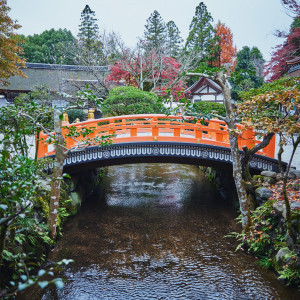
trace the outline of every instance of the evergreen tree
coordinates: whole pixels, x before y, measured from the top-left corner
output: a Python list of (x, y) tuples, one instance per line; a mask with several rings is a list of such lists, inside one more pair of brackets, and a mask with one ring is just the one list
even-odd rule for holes
[(65, 29), (53, 29), (44, 31), (40, 34), (35, 34), (26, 38), (23, 46), (24, 52), (24, 56), (28, 62), (40, 63), (59, 64), (74, 64), (75, 38), (69, 30)]
[(215, 43), (213, 40), (215, 36), (215, 31), (211, 23), (213, 19), (211, 15), (207, 10), (206, 5), (202, 2), (196, 7), (195, 14), (189, 28), (189, 34), (185, 46), (186, 50), (192, 50), (197, 52), (200, 60), (204, 58), (206, 55), (210, 55), (209, 51)]
[(238, 51), (237, 54), (236, 66), (235, 71), (231, 74), (230, 81), (232, 85), (232, 98), (237, 100), (241, 98), (237, 95), (241, 91), (247, 91), (253, 88), (257, 88), (261, 86), (264, 82), (263, 75), (264, 62), (263, 55), (257, 47), (253, 47), (251, 50), (248, 46), (244, 46), (242, 50)]
[(89, 51), (93, 50), (93, 48), (98, 47), (97, 42), (99, 39), (99, 28), (97, 24), (95, 23), (99, 20), (95, 18), (95, 12), (90, 9), (89, 5), (86, 5), (83, 11), (82, 10), (80, 21), (81, 19), (81, 24), (79, 25), (79, 29), (78, 38)]
[(147, 42), (147, 48), (151, 50), (154, 49), (163, 49), (165, 45), (166, 33), (166, 26), (162, 18), (159, 13), (155, 10), (147, 20), (147, 24), (145, 26), (146, 30), (144, 31), (144, 35), (145, 39)]
[(168, 55), (173, 57), (177, 57), (180, 52), (183, 40), (180, 36), (180, 32), (174, 21), (169, 21), (166, 25), (167, 32), (166, 47), (167, 51), (166, 49)]

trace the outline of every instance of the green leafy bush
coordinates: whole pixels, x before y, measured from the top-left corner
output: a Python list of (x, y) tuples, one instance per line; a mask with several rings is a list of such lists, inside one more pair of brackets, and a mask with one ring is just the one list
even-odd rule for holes
[(149, 92), (142, 91), (134, 87), (127, 86), (129, 87), (117, 87), (111, 90), (106, 100), (104, 100), (102, 110), (104, 115), (112, 116), (138, 114), (163, 113), (163, 106), (160, 102), (158, 96), (153, 93)]
[(86, 115), (83, 110), (79, 109), (71, 109), (67, 111), (67, 112), (69, 119), (69, 123), (73, 123), (77, 118), (81, 120), (79, 121), (84, 121), (86, 119)]
[(224, 104), (216, 102), (212, 102), (202, 101), (201, 102), (197, 102), (193, 104), (193, 109), (198, 113), (203, 115), (214, 114), (215, 114), (226, 117), (226, 112)]

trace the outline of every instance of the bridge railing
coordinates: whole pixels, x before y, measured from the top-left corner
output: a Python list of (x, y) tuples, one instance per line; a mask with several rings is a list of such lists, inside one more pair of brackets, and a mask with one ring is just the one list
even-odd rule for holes
[[(67, 122), (63, 122), (63, 135), (67, 136), (69, 126), (75, 128), (79, 131), (84, 128), (93, 129), (93, 132), (88, 136), (91, 138), (109, 135), (113, 135), (112, 140), (113, 144), (122, 143), (145, 142), (153, 141), (154, 142), (168, 142), (195, 143), (226, 147), (230, 147), (229, 140), (228, 129), (225, 122), (217, 119), (211, 119), (201, 124), (199, 120), (194, 124), (193, 117), (185, 117), (183, 120), (182, 116), (169, 116), (158, 114), (131, 115), (120, 116), (98, 119), (93, 119), (82, 122), (70, 124)], [(244, 146), (251, 148), (260, 141), (255, 138), (254, 132), (251, 129), (243, 130), (243, 125), (237, 125), (237, 129), (243, 131), (238, 140), (240, 149)], [(50, 138), (41, 132), (38, 153), (38, 158), (55, 154), (55, 147), (46, 141)], [(272, 139), (271, 143), (261, 151), (258, 154), (274, 158), (275, 150), (275, 139)], [(78, 145), (78, 143), (83, 142), (86, 138), (79, 136), (76, 141), (70, 137), (65, 137), (66, 147), (70, 149)]]

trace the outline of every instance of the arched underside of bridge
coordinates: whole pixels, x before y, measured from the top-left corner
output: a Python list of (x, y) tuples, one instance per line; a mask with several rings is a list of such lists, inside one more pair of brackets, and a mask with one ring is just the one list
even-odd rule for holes
[[(142, 142), (140, 143), (120, 143), (102, 147), (91, 147), (81, 151), (70, 152), (64, 163), (64, 171), (71, 174), (80, 172), (83, 170), (92, 169), (103, 166), (117, 165), (135, 163), (145, 163), (149, 162), (162, 163), (175, 163), (196, 165), (209, 166), (224, 169), (232, 169), (232, 161), (230, 149), (223, 147), (203, 144), (185, 143), (159, 142)], [(277, 160), (259, 155), (255, 155), (249, 163), (250, 169), (254, 174), (266, 170), (278, 172), (278, 164)], [(53, 165), (51, 162), (46, 170), (50, 171)]]

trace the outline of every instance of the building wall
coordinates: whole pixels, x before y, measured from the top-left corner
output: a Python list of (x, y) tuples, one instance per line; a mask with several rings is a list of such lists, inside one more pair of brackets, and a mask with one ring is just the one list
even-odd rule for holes
[(0, 85), (0, 92), (10, 92), (11, 94), (31, 91), (36, 85), (46, 85), (53, 91), (61, 92), (74, 95), (80, 86), (84, 86), (87, 84), (96, 84), (97, 80), (95, 73), (100, 77), (104, 78), (109, 73), (109, 67), (96, 67), (92, 68), (81, 66), (50, 65), (46, 64), (39, 64), (27, 63), (27, 68), (22, 70), (28, 78), (16, 76), (11, 77), (9, 86), (5, 87)]

